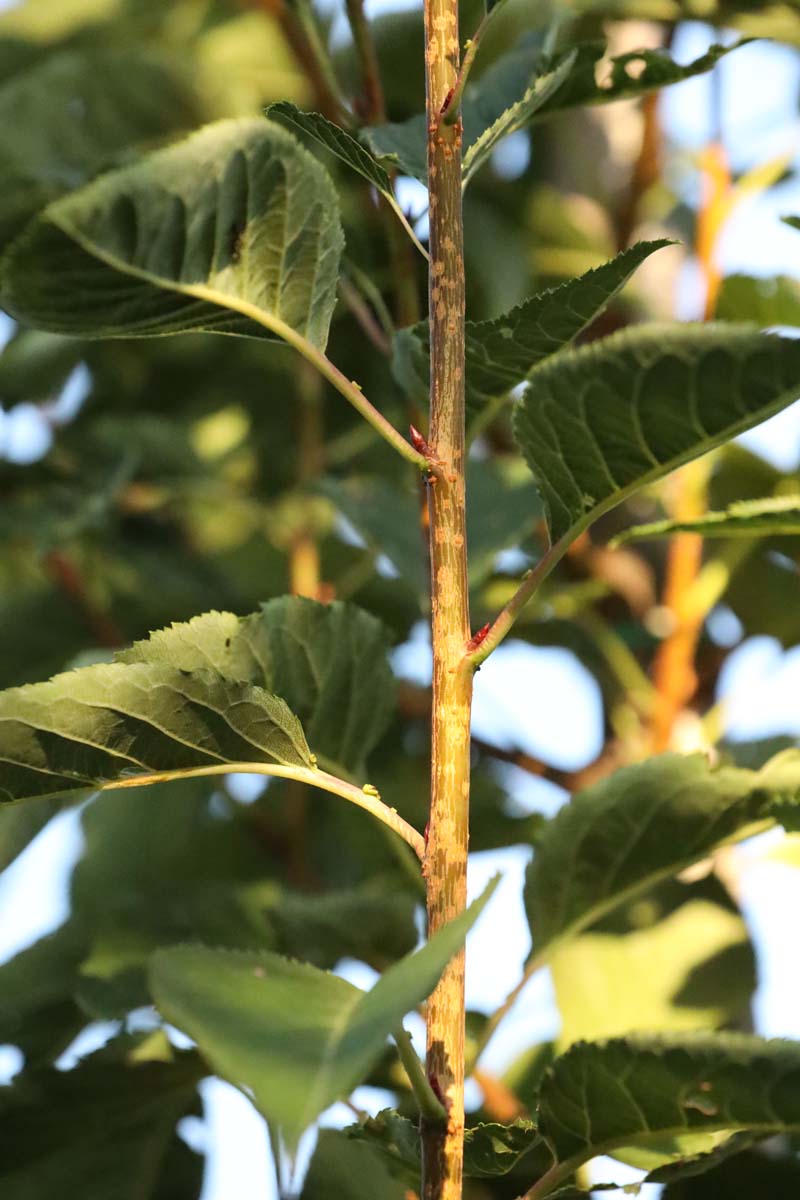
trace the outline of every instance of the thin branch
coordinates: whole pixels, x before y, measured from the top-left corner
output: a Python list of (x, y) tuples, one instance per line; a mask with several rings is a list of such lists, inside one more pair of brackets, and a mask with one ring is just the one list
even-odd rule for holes
[(364, 11), (363, 0), (346, 0), (346, 10), (360, 67), (364, 91), (364, 119), (367, 124), (383, 124), (386, 120), (386, 107), (377, 54), (371, 28)]
[(364, 395), (359, 384), (349, 379), (328, 359), (324, 353), (301, 334), (277, 317), (268, 316), (255, 305), (247, 301), (219, 293), (214, 289), (201, 285), (184, 285), (181, 290), (185, 293), (241, 313), (275, 334), (302, 354), (336, 390), (345, 397), (368, 423), (404, 458), (418, 468), (427, 472), (436, 468), (426, 457), (415, 450), (412, 446), (370, 402)]
[(339, 282), (339, 291), (342, 299), (368, 339), (383, 356), (391, 356), (391, 344), (381, 325), (373, 314), (361, 293), (355, 285), (343, 275)]
[(526, 573), (520, 586), (498, 615), (486, 634), (469, 646), (463, 660), (464, 665), (476, 670), (505, 638), (511, 630), (515, 621), (543, 581), (547, 578), (566, 552), (574, 536), (571, 531), (548, 549), (535, 567)]
[(99, 791), (142, 786), (179, 779), (243, 773), (288, 779), (305, 783), (345, 799), (368, 812), (396, 833), (411, 846), (419, 859), (423, 859), (425, 851), (424, 838), (392, 808), (383, 803), (376, 789), (367, 784), (362, 788), (317, 769), (247, 762), (210, 765), (194, 769), (158, 772), (115, 780), (101, 785)]
[(435, 1125), (447, 1125), (447, 1112), (430, 1085), (422, 1063), (414, 1049), (410, 1035), (401, 1025), (392, 1035), (397, 1047), (399, 1055), (422, 1118)]
[(246, 6), (260, 10), (277, 21), (298, 63), (310, 82), (315, 95), (315, 105), (326, 117), (337, 122), (350, 123), (351, 118), (342, 98), (338, 85), (318, 36), (312, 32), (291, 5), (284, 0), (244, 0)]
[(112, 618), (96, 606), (89, 593), (86, 581), (78, 568), (66, 554), (55, 549), (48, 552), (44, 559), (45, 565), (51, 577), (63, 592), (75, 604), (98, 645), (110, 649), (116, 649), (125, 644), (126, 640)]

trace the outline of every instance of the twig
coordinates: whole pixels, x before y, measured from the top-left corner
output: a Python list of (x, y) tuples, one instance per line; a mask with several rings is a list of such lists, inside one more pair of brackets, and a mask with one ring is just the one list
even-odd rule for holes
[(402, 1026), (393, 1032), (392, 1036), (397, 1046), (400, 1058), (419, 1109), (421, 1117), (426, 1121), (436, 1125), (447, 1125), (447, 1112), (433, 1090), (427, 1077), (422, 1063), (415, 1051), (410, 1036)]

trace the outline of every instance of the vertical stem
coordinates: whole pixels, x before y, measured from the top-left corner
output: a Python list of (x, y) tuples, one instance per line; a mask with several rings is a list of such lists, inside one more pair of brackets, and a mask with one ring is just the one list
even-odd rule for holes
[[(425, 865), (429, 934), (433, 934), (465, 908), (468, 831), (469, 743), (472, 667), (463, 661), (469, 634), (465, 512), (464, 445), (464, 278), (461, 197), (461, 121), (445, 125), (439, 116), (459, 71), (458, 0), (425, 0), (426, 75), (430, 232), (429, 302), (431, 357), (431, 390), (430, 455), (439, 465), (437, 482), (429, 488), (433, 669), (432, 760), (431, 806)], [(464, 951), (449, 964), (427, 1007), (427, 1071), (435, 1092), (443, 1098), (449, 1118), (446, 1128), (423, 1122), (423, 1200), (460, 1200), (462, 1192), (464, 1110)]]

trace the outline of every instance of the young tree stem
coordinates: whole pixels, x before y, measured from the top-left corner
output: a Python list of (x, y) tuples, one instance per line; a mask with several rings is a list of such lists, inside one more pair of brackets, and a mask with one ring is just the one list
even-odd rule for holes
[[(440, 112), (459, 71), (458, 0), (425, 0), (425, 23), (430, 233), (429, 302), (431, 357), (430, 458), (438, 467), (435, 484), (429, 488), (433, 674), (431, 807), (425, 863), (429, 936), (465, 909), (468, 832), (469, 767), (472, 670), (463, 660), (469, 634), (465, 509), (464, 308), (465, 300), (461, 198), (461, 124), (442, 125)], [(422, 1200), (460, 1200), (462, 1192), (464, 1112), (464, 951), (451, 960), (429, 1001), (427, 1013), (427, 1073), (433, 1089), (443, 1100), (449, 1118), (445, 1127), (422, 1121)]]

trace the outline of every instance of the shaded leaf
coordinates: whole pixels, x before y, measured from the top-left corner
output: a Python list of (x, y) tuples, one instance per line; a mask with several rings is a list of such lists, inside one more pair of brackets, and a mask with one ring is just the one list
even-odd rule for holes
[(713, 537), (764, 537), (774, 535), (800, 535), (800, 495), (782, 495), (758, 500), (746, 500), (733, 503), (723, 512), (709, 512), (693, 521), (665, 520), (634, 526), (624, 531), (613, 540), (613, 545), (620, 545), (636, 539), (670, 536), (679, 532), (696, 532), (706, 538)]
[(337, 977), (275, 955), (240, 953), (186, 946), (156, 952), (149, 975), (156, 1002), (164, 1016), (195, 1039), (216, 1070), (232, 1082), (251, 1091), (256, 1108), (279, 1127), (292, 1147), (302, 1132), (331, 1102), (353, 1090), (378, 1058), (390, 1033), (400, 1024), (405, 1014), (429, 995), (449, 959), (457, 951), (495, 888), (492, 884), (479, 899), (420, 950), (390, 967), (368, 994)]
[(730, 1161), (724, 1161), (715, 1165), (707, 1173), (685, 1177), (669, 1182), (663, 1194), (665, 1200), (707, 1200), (710, 1195), (716, 1200), (749, 1200), (767, 1193), (772, 1200), (795, 1200), (800, 1186), (800, 1164), (795, 1157), (779, 1157), (773, 1153), (760, 1153), (754, 1150), (745, 1150)]
[(31, 216), (64, 193), (81, 186), (120, 159), (125, 151), (192, 128), (197, 122), (200, 109), (187, 81), (175, 63), (140, 49), (97, 48), (88, 50), (69, 50), (49, 57), (10, 78), (0, 88), (0, 165), (5, 183), (0, 201), (0, 242), (14, 235)]
[(525, 901), (537, 958), (628, 898), (683, 869), (726, 842), (737, 840), (774, 822), (776, 805), (800, 800), (800, 754), (787, 750), (758, 771), (724, 767), (714, 771), (702, 755), (683, 756), (667, 754), (625, 768), (574, 796), (542, 830), (526, 880)]
[[(24, 1072), (11, 1087), (0, 1088), (0, 1117), (3, 1129), (3, 1196), (9, 1200), (34, 1200), (63, 1193), (65, 1186), (88, 1200), (140, 1200), (161, 1195), (162, 1176), (181, 1146), (176, 1131), (177, 1122), (193, 1108), (196, 1086), (202, 1076), (202, 1065), (194, 1054), (180, 1055), (170, 1062), (112, 1062), (103, 1054), (93, 1056), (71, 1071), (45, 1070)], [(204, 1160), (194, 1156), (191, 1175), (194, 1188), (200, 1187)]]
[(94, 337), (162, 335), (190, 330), (302, 339), (324, 349), (335, 300), (339, 259), (343, 241), (335, 192), (324, 168), (287, 133), (261, 120), (229, 120), (210, 125), (183, 141), (109, 174), (50, 205), (11, 246), (3, 260), (0, 298), (12, 316), (49, 331)]
[(404, 1184), (392, 1177), (381, 1157), (371, 1146), (354, 1141), (343, 1131), (322, 1129), (298, 1200), (407, 1200), (408, 1192)]
[(642, 486), (743, 432), (792, 403), (800, 393), (800, 341), (759, 333), (746, 326), (672, 326), (650, 325), (627, 330), (588, 346), (563, 352), (533, 369), (523, 397), (514, 410), (514, 434), (537, 480), (545, 505), (553, 541), (574, 537), (603, 513)]

